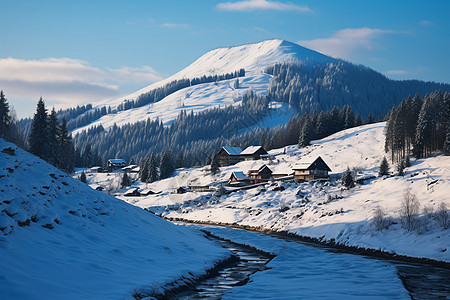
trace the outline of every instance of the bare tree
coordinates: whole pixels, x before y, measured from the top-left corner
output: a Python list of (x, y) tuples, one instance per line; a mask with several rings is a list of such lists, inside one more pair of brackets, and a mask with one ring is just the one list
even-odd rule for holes
[(406, 230), (411, 231), (417, 228), (418, 222), (418, 217), (420, 205), (416, 195), (412, 193), (410, 189), (407, 189), (403, 195), (403, 199), (401, 207), (400, 216), (401, 221), (403, 226)]
[(380, 231), (387, 228), (388, 226), (388, 222), (386, 216), (386, 214), (383, 209), (379, 206), (375, 209), (374, 216), (372, 220), (372, 224), (374, 225), (375, 230)]
[(446, 202), (441, 202), (435, 214), (439, 225), (440, 226), (445, 229), (447, 229), (449, 226), (449, 215), (447, 207), (445, 203)]

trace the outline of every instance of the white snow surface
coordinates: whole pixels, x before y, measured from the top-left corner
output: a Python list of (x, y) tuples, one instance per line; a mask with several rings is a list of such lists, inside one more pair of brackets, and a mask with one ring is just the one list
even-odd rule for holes
[[(202, 274), (216, 262), (229, 256), (229, 252), (203, 237), (198, 231), (175, 225), (139, 208), (101, 192), (95, 190), (15, 146), (0, 139), (0, 296), (1, 299), (134, 299), (131, 294), (141, 291), (160, 291), (162, 286), (183, 276), (187, 278)], [(1, 150), (11, 147), (15, 150), (15, 155), (5, 154)]]
[[(254, 44), (250, 44), (234, 47), (220, 48), (208, 52), (181, 71), (161, 81), (157, 82), (129, 95), (115, 99), (106, 101), (95, 106), (94, 109), (106, 106), (116, 107), (125, 100), (134, 100), (140, 95), (149, 91), (163, 86), (172, 81), (187, 78), (191, 79), (205, 75), (220, 75), (237, 71), (243, 67), (246, 73), (245, 77), (239, 77), (240, 89), (234, 89), (234, 79), (226, 80), (215, 83), (205, 83), (185, 88), (169, 95), (160, 101), (129, 110), (107, 115), (88, 125), (74, 130), (73, 135), (93, 126), (102, 125), (106, 130), (114, 125), (120, 126), (127, 123), (133, 123), (146, 120), (148, 118), (154, 119), (159, 118), (166, 125), (173, 121), (182, 110), (197, 112), (214, 107), (240, 104), (241, 96), (251, 90), (258, 94), (267, 94), (271, 76), (261, 72), (268, 66), (284, 62), (301, 61), (308, 64), (316, 64), (336, 61), (334, 59), (314, 51), (284, 40), (273, 39)], [(283, 114), (275, 114), (274, 118), (278, 119), (282, 115), (284, 124), (292, 114), (281, 113)]]
[[(128, 197), (123, 199), (135, 205), (146, 208), (169, 217), (255, 226), (278, 230), (286, 230), (301, 235), (332, 240), (343, 244), (371, 248), (416, 257), (426, 257), (438, 260), (450, 261), (450, 229), (444, 229), (438, 225), (435, 214), (425, 214), (421, 211), (426, 207), (435, 211), (442, 202), (450, 208), (450, 157), (440, 154), (425, 159), (411, 160), (412, 166), (405, 169), (405, 176), (377, 177), (369, 180), (349, 190), (343, 188), (339, 180), (342, 174), (348, 167), (357, 169), (356, 178), (363, 178), (377, 175), (380, 163), (384, 155), (384, 123), (376, 123), (342, 131), (321, 140), (313, 141), (311, 146), (300, 149), (295, 145), (268, 152), (275, 158), (271, 161), (245, 161), (229, 167), (222, 167), (216, 176), (211, 175), (209, 167), (182, 169), (177, 170), (172, 177), (149, 184), (135, 182), (136, 186), (162, 192), (161, 194), (144, 197)], [(287, 183), (275, 182), (271, 185), (233, 193), (217, 197), (209, 193), (192, 192), (180, 195), (171, 193), (177, 186), (206, 185), (218, 186), (227, 181), (234, 170), (246, 172), (264, 163), (275, 173), (291, 173), (293, 166), (301, 159), (312, 160), (319, 156), (322, 157), (332, 170), (330, 182)], [(399, 217), (404, 193), (408, 189), (417, 197), (421, 210), (420, 219), (421, 223), (417, 230), (407, 231), (402, 228)], [(390, 222), (387, 230), (376, 231), (372, 220), (377, 207), (382, 208)], [(92, 178), (92, 185), (106, 174), (98, 174), (98, 179)], [(281, 185), (285, 190), (272, 190)], [(391, 172), (395, 174), (395, 166), (391, 166)]]

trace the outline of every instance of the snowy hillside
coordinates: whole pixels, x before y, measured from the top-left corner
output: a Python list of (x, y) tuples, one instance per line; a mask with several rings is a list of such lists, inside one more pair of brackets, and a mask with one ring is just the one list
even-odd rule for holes
[[(114, 100), (110, 100), (98, 105), (93, 109), (105, 106), (116, 107), (125, 100), (133, 100), (142, 94), (162, 86), (174, 80), (186, 78), (190, 79), (207, 75), (220, 75), (234, 72), (244, 67), (246, 76), (239, 78), (240, 84), (239, 90), (233, 87), (234, 79), (220, 81), (216, 83), (205, 83), (183, 89), (171, 94), (159, 102), (149, 104), (141, 107), (104, 116), (93, 123), (73, 131), (75, 134), (80, 131), (101, 124), (107, 129), (115, 123), (119, 126), (126, 123), (131, 123), (149, 118), (155, 119), (158, 117), (166, 124), (175, 119), (182, 110), (198, 112), (213, 107), (237, 104), (243, 94), (251, 90), (259, 94), (266, 94), (268, 90), (271, 76), (261, 72), (266, 67), (277, 63), (302, 61), (309, 64), (315, 64), (335, 61), (334, 59), (319, 53), (286, 41), (275, 39), (253, 44), (217, 49), (208, 52), (187, 67), (176, 74), (142, 89), (132, 94)], [(289, 116), (283, 122), (289, 120)]]
[[(299, 234), (328, 240), (333, 239), (343, 244), (360, 246), (408, 255), (450, 261), (450, 230), (441, 228), (436, 211), (444, 202), (448, 210), (450, 206), (450, 198), (448, 192), (450, 188), (450, 157), (441, 155), (411, 162), (412, 166), (406, 169), (405, 176), (377, 177), (366, 181), (349, 190), (344, 189), (338, 180), (347, 167), (355, 170), (357, 179), (376, 176), (380, 162), (384, 155), (384, 139), (383, 130), (386, 123), (376, 123), (342, 131), (321, 140), (313, 142), (311, 146), (301, 149), (294, 145), (269, 152), (275, 158), (271, 161), (251, 161), (241, 162), (233, 166), (225, 167), (215, 176), (211, 175), (208, 167), (178, 170), (173, 177), (149, 184), (139, 184), (142, 188), (147, 187), (163, 193), (146, 197), (124, 197), (123, 199), (135, 205), (149, 208), (168, 217), (246, 225), (271, 229), (288, 230)], [(236, 192), (218, 197), (209, 194), (193, 192), (179, 195), (169, 192), (180, 186), (213, 184), (217, 186), (221, 182), (226, 182), (232, 171), (247, 171), (265, 162), (274, 173), (287, 173), (301, 159), (315, 158), (320, 155), (331, 168), (331, 183), (274, 183), (269, 186)], [(402, 228), (400, 217), (402, 199), (407, 188), (416, 196), (420, 204), (420, 223), (416, 231), (407, 231)], [(379, 231), (375, 229), (372, 221), (375, 211), (379, 207), (385, 212), (387, 229)], [(391, 172), (394, 173), (395, 166), (391, 166)]]
[(133, 293), (141, 291), (158, 291), (162, 286), (183, 276), (187, 278), (202, 274), (216, 262), (228, 257), (229, 253), (203, 237), (199, 232), (172, 224), (143, 210), (101, 192), (94, 190), (19, 148), (0, 139), (0, 299), (103, 299), (132, 298)]

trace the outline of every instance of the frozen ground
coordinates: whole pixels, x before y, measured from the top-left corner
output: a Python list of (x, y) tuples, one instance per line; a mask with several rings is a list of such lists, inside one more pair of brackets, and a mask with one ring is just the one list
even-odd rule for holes
[[(202, 274), (216, 262), (227, 257), (229, 253), (204, 237), (197, 231), (175, 225), (137, 207), (90, 188), (32, 155), (0, 139), (0, 298), (9, 299), (132, 299), (132, 293), (142, 291), (159, 291), (161, 286), (183, 276), (187, 278)], [(10, 147), (16, 150), (14, 155), (1, 152)]]
[[(349, 190), (344, 189), (338, 180), (347, 167), (354, 169), (356, 178), (365, 178), (377, 175), (379, 164), (384, 155), (384, 140), (383, 129), (386, 123), (376, 123), (342, 131), (321, 140), (315, 141), (309, 146), (299, 150), (295, 145), (271, 151), (274, 157), (272, 161), (252, 161), (242, 162), (230, 167), (223, 167), (216, 176), (212, 176), (208, 167), (184, 169), (179, 170), (170, 178), (149, 184), (137, 183), (134, 185), (163, 193), (145, 197), (122, 197), (125, 201), (141, 207), (149, 208), (153, 211), (168, 217), (227, 223), (235, 223), (280, 230), (286, 230), (302, 235), (329, 240), (333, 239), (342, 244), (372, 248), (405, 255), (450, 261), (450, 230), (441, 227), (434, 213), (442, 203), (450, 208), (450, 157), (441, 155), (418, 160), (412, 160), (412, 166), (406, 169), (405, 176), (377, 177), (366, 181)], [(217, 186), (227, 181), (232, 171), (239, 170), (246, 171), (265, 162), (276, 173), (290, 172), (292, 167), (300, 159), (315, 158), (320, 155), (331, 168), (331, 181), (326, 183), (314, 182), (298, 184), (292, 183), (274, 183), (269, 186), (236, 192), (218, 197), (211, 194), (194, 192), (183, 194), (173, 194), (174, 189), (180, 186), (211, 184)], [(399, 217), (404, 193), (408, 189), (417, 196), (420, 206), (419, 226), (414, 231), (407, 231), (403, 228)], [(386, 229), (380, 231), (376, 230), (372, 221), (375, 211), (379, 206), (386, 215)], [(106, 174), (99, 174), (90, 179), (92, 186)], [(392, 174), (396, 166), (391, 166)], [(285, 190), (278, 190), (281, 185)]]

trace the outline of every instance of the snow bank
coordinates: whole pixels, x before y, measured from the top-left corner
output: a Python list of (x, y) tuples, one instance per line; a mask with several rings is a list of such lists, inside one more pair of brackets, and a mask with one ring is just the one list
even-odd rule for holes
[[(106, 299), (131, 298), (133, 293), (141, 290), (156, 291), (162, 286), (183, 276), (187, 278), (202, 274), (216, 262), (227, 257), (229, 253), (203, 237), (199, 232), (172, 224), (150, 213), (101, 192), (94, 190), (19, 148), (0, 139), (0, 295), (1, 299)], [(1, 152), (10, 147), (16, 150), (14, 154)]]

